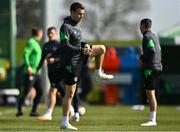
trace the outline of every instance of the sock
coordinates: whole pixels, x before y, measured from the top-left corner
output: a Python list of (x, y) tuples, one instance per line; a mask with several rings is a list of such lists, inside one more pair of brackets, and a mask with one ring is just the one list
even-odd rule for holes
[(151, 113), (150, 111), (150, 120), (152, 121), (156, 121), (156, 111), (152, 111)]
[(46, 114), (51, 115), (52, 115), (53, 109), (52, 108), (48, 108), (48, 109), (46, 113)]
[(77, 111), (74, 116), (79, 118), (79, 113)]
[(68, 116), (63, 116), (62, 121), (62, 123), (60, 123), (64, 126), (65, 126), (69, 123)]
[(102, 73), (101, 68), (96, 70), (97, 75), (100, 75)]

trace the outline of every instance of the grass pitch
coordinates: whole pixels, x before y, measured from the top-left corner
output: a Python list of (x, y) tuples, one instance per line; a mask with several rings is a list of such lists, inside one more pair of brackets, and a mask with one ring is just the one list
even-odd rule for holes
[[(72, 125), (78, 127), (79, 131), (106, 131), (110, 132), (115, 131), (180, 131), (180, 111), (176, 111), (176, 106), (159, 106), (157, 116), (158, 122), (158, 126), (154, 127), (141, 127), (140, 124), (146, 122), (149, 116), (149, 107), (146, 105), (145, 110), (141, 111), (136, 111), (131, 109), (131, 106), (121, 105), (113, 106), (91, 105), (86, 107), (87, 112), (86, 112), (85, 116), (82, 116), (80, 122), (71, 122)], [(43, 132), (60, 131), (60, 122), (62, 111), (60, 106), (56, 106), (53, 115), (53, 121), (40, 121), (35, 118), (29, 117), (30, 107), (24, 107), (24, 117), (15, 117), (16, 108), (12, 107), (0, 107), (0, 132), (11, 132), (24, 131), (39, 132)], [(39, 109), (39, 113), (42, 114), (46, 109), (46, 105), (40, 105)]]

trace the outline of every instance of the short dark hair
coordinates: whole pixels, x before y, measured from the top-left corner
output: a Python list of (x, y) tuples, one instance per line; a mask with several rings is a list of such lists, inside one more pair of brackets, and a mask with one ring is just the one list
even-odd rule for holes
[(70, 11), (73, 11), (74, 12), (78, 10), (79, 9), (85, 9), (85, 8), (82, 4), (78, 2), (73, 2), (75, 3), (72, 3), (70, 7)]
[(48, 33), (53, 30), (57, 31), (55, 30), (57, 29), (53, 26), (52, 26), (47, 29), (47, 33)]
[(42, 29), (37, 27), (33, 27), (32, 29), (32, 33), (31, 31), (32, 36), (37, 36), (40, 30), (41, 32), (42, 30)]
[(140, 25), (144, 25), (145, 28), (151, 28), (152, 23), (151, 19), (147, 18), (145, 18), (141, 20)]

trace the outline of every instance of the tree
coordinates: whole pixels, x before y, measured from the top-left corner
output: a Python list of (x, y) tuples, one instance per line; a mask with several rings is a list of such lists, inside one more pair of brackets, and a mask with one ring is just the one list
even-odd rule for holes
[[(133, 39), (137, 38), (138, 35), (137, 28), (141, 12), (147, 10), (148, 8), (148, 1), (146, 0), (97, 0), (85, 1), (81, 0), (80, 2), (84, 4), (86, 8), (86, 12), (85, 19), (82, 24), (82, 28), (87, 36), (89, 34), (89, 38), (98, 39)], [(73, 2), (73, 0), (65, 0), (64, 3), (66, 7), (71, 5), (69, 4)]]
[(27, 37), (29, 36), (29, 32), (30, 32), (32, 27), (35, 26), (39, 26), (40, 24), (40, 18), (39, 20), (40, 14), (40, 0), (16, 0), (17, 19), (17, 36), (22, 38)]

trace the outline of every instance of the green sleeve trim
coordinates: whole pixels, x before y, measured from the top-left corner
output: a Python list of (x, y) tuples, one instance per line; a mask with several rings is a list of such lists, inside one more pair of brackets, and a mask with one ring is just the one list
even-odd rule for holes
[(146, 78), (152, 74), (152, 70), (145, 70), (144, 72), (145, 78)]
[(69, 65), (67, 67), (66, 65), (66, 70), (70, 73), (72, 73), (72, 67), (73, 66)]
[(150, 40), (149, 41), (147, 45), (148, 48), (153, 48), (155, 45), (152, 39)]
[(60, 32), (60, 40), (69, 40), (69, 37), (65, 34), (62, 32)]

